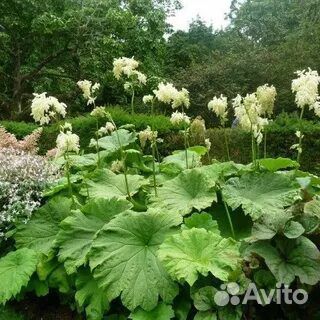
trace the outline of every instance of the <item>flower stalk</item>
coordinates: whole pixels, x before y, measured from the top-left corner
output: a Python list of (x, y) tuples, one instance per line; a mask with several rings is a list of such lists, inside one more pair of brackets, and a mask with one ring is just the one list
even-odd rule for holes
[(303, 137), (302, 130), (302, 121), (304, 113), (305, 107), (303, 107), (302, 106), (301, 111), (299, 119), (300, 132), (299, 137), (298, 147), (297, 162), (300, 163), (300, 161), (302, 150), (302, 141)]

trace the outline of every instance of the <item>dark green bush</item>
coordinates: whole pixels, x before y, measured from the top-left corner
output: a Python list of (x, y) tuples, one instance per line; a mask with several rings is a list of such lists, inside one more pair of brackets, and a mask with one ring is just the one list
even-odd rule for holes
[[(162, 115), (156, 115), (152, 117), (146, 114), (138, 114), (132, 115), (117, 107), (107, 107), (108, 111), (111, 113), (114, 120), (118, 127), (127, 124), (134, 124), (137, 131), (144, 130), (148, 125), (151, 126), (158, 131), (161, 137), (172, 132), (176, 131), (178, 130), (171, 125), (169, 118)], [(86, 115), (64, 120), (71, 123), (73, 127), (73, 131), (80, 136), (81, 148), (87, 148), (96, 130), (96, 120), (88, 114)], [(57, 123), (44, 127), (43, 133), (40, 140), (40, 153), (43, 154), (48, 150), (54, 148), (57, 135), (58, 136), (60, 124), (64, 122), (63, 120), (61, 123)], [(10, 132), (16, 135), (16, 137), (20, 139), (29, 134), (39, 126), (33, 123), (6, 121), (0, 123)], [(99, 125), (105, 124), (101, 121)]]
[[(161, 115), (152, 116), (144, 114), (139, 114), (131, 115), (122, 110), (118, 107), (108, 108), (118, 126), (130, 123), (135, 125), (137, 131), (143, 130), (149, 125), (159, 132), (159, 136), (165, 139), (163, 143), (159, 145), (159, 151), (164, 157), (175, 150), (184, 148), (182, 135), (171, 124), (168, 117)], [(268, 127), (267, 144), (268, 157), (285, 157), (296, 158), (296, 152), (289, 149), (293, 144), (298, 142), (295, 133), (300, 126), (300, 120), (294, 117), (282, 114)], [(301, 169), (315, 173), (320, 173), (320, 124), (315, 123), (304, 119), (301, 123), (301, 130), (305, 136), (303, 143), (303, 153), (301, 159)], [(240, 129), (226, 129), (230, 145), (230, 154), (233, 161), (241, 163), (247, 163), (251, 161), (251, 139), (249, 134), (244, 132)], [(66, 120), (72, 123), (74, 132), (80, 136), (81, 148), (87, 148), (91, 139), (96, 131), (96, 120), (89, 115), (86, 115)], [(209, 137), (212, 144), (211, 153), (211, 157), (221, 161), (226, 160), (226, 153), (224, 139), (224, 135), (222, 129), (215, 128), (207, 130), (207, 137)], [(40, 153), (44, 154), (48, 150), (54, 148), (57, 135), (59, 131), (59, 123), (45, 127), (40, 142)], [(37, 128), (37, 125), (30, 123), (5, 121), (0, 123), (10, 132), (13, 133), (20, 139)], [(204, 143), (200, 141), (193, 141), (193, 143)], [(260, 154), (262, 157), (263, 151), (261, 146)]]
[[(314, 123), (310, 121), (304, 120), (300, 123), (299, 119), (285, 116), (281, 116), (268, 127), (267, 132), (267, 157), (286, 157), (294, 159), (297, 157), (296, 151), (289, 149), (292, 145), (298, 142), (298, 138), (295, 136), (295, 132), (300, 128), (305, 136), (303, 140), (303, 153), (301, 157), (301, 169), (307, 171), (318, 174), (320, 171), (320, 124)], [(250, 134), (246, 133), (239, 129), (226, 129), (228, 138), (230, 145), (230, 154), (233, 161), (241, 163), (247, 163), (251, 161), (251, 141)], [(212, 143), (211, 156), (219, 160), (226, 160), (226, 151), (222, 129), (208, 129), (207, 134)], [(263, 156), (263, 146), (260, 146), (260, 156)]]

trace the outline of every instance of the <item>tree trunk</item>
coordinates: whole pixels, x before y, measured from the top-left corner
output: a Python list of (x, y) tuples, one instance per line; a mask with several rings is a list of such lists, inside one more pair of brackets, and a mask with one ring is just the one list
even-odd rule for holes
[(21, 64), (21, 56), (20, 45), (17, 43), (15, 47), (14, 57), (14, 61), (15, 67), (14, 65), (13, 84), (13, 114), (10, 116), (14, 116), (14, 114), (18, 114), (18, 115), (22, 113), (22, 108), (21, 104), (22, 104), (21, 100), (22, 96), (22, 85)]

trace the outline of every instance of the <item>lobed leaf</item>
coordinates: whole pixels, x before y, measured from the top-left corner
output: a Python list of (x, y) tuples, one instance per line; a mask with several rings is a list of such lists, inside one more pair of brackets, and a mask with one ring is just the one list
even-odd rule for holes
[(228, 180), (222, 190), (224, 200), (234, 210), (241, 206), (244, 212), (252, 217), (253, 220), (256, 220), (262, 216), (267, 216), (271, 214), (275, 216), (282, 213), (281, 212), (284, 208), (294, 204), (296, 200), (301, 199), (299, 186), (293, 183), (289, 178), (281, 174), (268, 172), (266, 173), (260, 173), (246, 174), (239, 178), (232, 178)]
[(5, 256), (0, 259), (0, 304), (4, 304), (10, 299), (15, 296), (21, 291), (22, 287), (27, 286), (28, 283), (32, 275), (36, 270), (38, 260), (37, 253), (29, 248), (23, 248), (9, 253)]
[(153, 211), (143, 213), (129, 212), (118, 215), (106, 225), (102, 229), (93, 243), (90, 255), (90, 266), (100, 286), (106, 290), (109, 301), (121, 295), (122, 302), (129, 310), (133, 310), (139, 306), (147, 311), (151, 310), (157, 306), (159, 295), (165, 303), (170, 303), (177, 293), (177, 285), (172, 281), (157, 257), (156, 252), (166, 236), (176, 232), (172, 228), (178, 225), (182, 222), (181, 216)]
[(206, 276), (210, 273), (222, 281), (227, 281), (230, 273), (237, 268), (239, 260), (239, 254), (237, 244), (231, 239), (225, 239), (215, 233), (202, 229), (193, 229), (189, 230), (185, 230), (180, 233), (167, 238), (158, 251), (158, 255), (160, 259), (164, 264), (169, 274), (175, 279), (179, 281), (185, 281), (192, 285), (198, 278), (199, 273)]
[(54, 246), (54, 241), (59, 229), (59, 223), (71, 213), (72, 200), (67, 198), (59, 197), (55, 197), (42, 207), (35, 213), (27, 224), (20, 224), (17, 226), (17, 230), (14, 236), (17, 248), (28, 248), (47, 255), (50, 253)]
[(178, 213), (182, 215), (186, 215), (190, 213), (195, 209), (200, 210), (210, 207), (213, 201), (217, 201), (217, 196), (215, 191), (212, 186), (212, 182), (210, 183), (205, 174), (204, 174), (198, 169), (191, 169), (183, 172), (173, 179), (165, 182), (162, 187), (158, 189), (158, 198), (156, 198), (155, 204), (163, 207), (172, 212)]

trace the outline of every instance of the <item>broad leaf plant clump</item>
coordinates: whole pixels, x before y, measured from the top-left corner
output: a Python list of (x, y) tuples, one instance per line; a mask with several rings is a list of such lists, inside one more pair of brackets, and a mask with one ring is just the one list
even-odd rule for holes
[[(230, 161), (221, 163), (207, 157), (211, 144), (204, 136), (204, 146), (190, 146), (190, 119), (186, 113), (190, 103), (187, 89), (178, 90), (168, 83), (160, 83), (153, 95), (145, 96), (143, 101), (150, 106), (151, 114), (162, 102), (173, 106), (172, 122), (180, 127), (185, 141), (185, 150), (178, 150), (164, 159), (159, 153), (157, 145), (162, 142), (152, 127), (138, 133), (131, 125), (118, 128), (107, 109), (93, 104), (100, 85), (82, 81), (79, 85), (88, 101), (94, 108), (92, 114), (98, 120), (105, 119), (106, 125), (99, 129), (91, 142), (92, 153), (82, 153), (79, 148), (79, 139), (68, 122), (62, 126), (53, 159), (66, 174), (45, 193), (47, 201), (32, 217), (28, 223), (16, 223), (14, 231), (7, 235), (14, 248), (0, 258), (0, 302), (4, 304), (29, 292), (41, 297), (55, 290), (76, 310), (90, 320), (113, 319), (151, 320), (188, 319), (241, 319), (248, 311), (249, 306), (228, 304), (224, 306), (218, 306), (214, 297), (223, 284), (237, 283), (241, 289), (238, 295), (243, 294), (251, 281), (259, 287), (270, 290), (280, 283), (294, 288), (303, 288), (311, 293), (320, 280), (320, 253), (315, 242), (319, 233), (320, 219), (320, 178), (299, 170), (299, 156), (302, 151), (302, 132), (295, 148), (298, 152), (298, 161), (283, 158), (273, 159), (261, 156), (259, 145), (265, 140), (264, 155), (267, 146), (264, 128), (272, 114), (276, 93), (274, 87), (268, 85), (258, 88), (257, 92), (234, 100), (233, 105), (238, 125), (252, 134), (252, 163), (245, 165)], [(305, 87), (319, 80), (314, 71), (299, 72), (300, 81), (294, 81), (294, 91), (298, 93), (297, 102), (302, 111), (307, 107), (319, 111), (319, 97)], [(48, 123), (59, 114), (65, 116), (65, 105), (44, 94), (35, 96), (33, 113), (41, 124)], [(115, 60), (115, 69), (118, 80), (123, 73), (128, 78), (141, 76), (136, 70), (138, 64), (131, 59)], [(222, 127), (226, 124), (228, 113), (228, 102), (225, 96), (213, 98), (208, 107), (220, 118)], [(225, 137), (227, 158), (229, 156), (228, 142)], [(314, 95), (309, 100), (304, 96), (310, 92)]]

